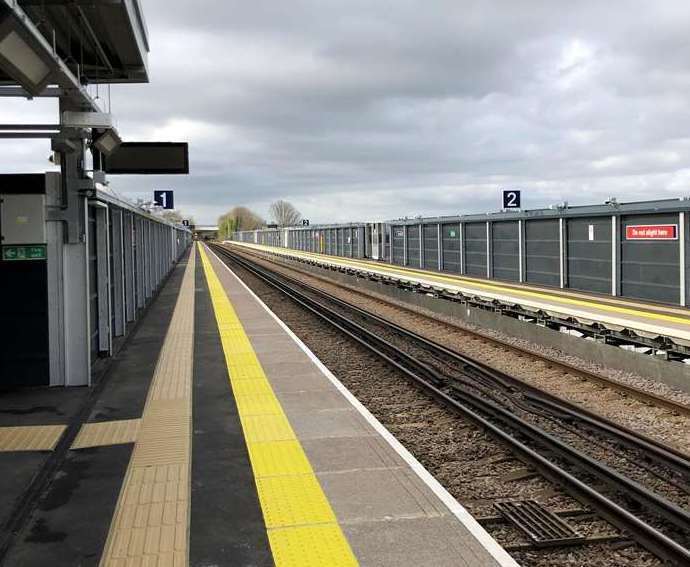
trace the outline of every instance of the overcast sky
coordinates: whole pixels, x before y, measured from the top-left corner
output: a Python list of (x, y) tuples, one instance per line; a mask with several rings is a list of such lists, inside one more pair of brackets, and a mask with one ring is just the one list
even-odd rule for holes
[[(556, 1), (552, 0), (289, 0), (141, 0), (150, 34), (150, 84), (114, 87), (111, 105), (124, 140), (190, 141), (191, 173), (189, 177), (111, 177), (111, 185), (121, 193), (147, 197), (154, 188), (174, 188), (177, 205), (201, 223), (210, 223), (233, 205), (248, 205), (265, 216), (271, 200), (286, 198), (314, 223), (498, 210), (501, 188), (523, 188), (523, 207), (535, 208), (566, 200), (573, 204), (601, 202), (611, 194), (622, 201), (690, 195), (690, 4), (685, 0)], [(43, 142), (0, 142), (3, 171), (42, 171), (47, 165), (48, 145)], [(53, 102), (1, 100), (1, 121), (55, 120)]]

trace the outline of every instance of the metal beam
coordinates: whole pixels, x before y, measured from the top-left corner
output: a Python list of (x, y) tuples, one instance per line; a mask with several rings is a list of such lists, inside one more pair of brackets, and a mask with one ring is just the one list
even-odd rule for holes
[(69, 98), (74, 105), (82, 109), (101, 112), (100, 108), (65, 63), (57, 54), (49, 43), (16, 0), (0, 0), (0, 7), (11, 14), (14, 24), (20, 32), (31, 40), (31, 46), (42, 58), (51, 62), (53, 76), (50, 83), (57, 83), (63, 90), (62, 96)]
[(61, 97), (65, 95), (65, 90), (59, 87), (50, 86), (46, 88), (38, 95), (34, 97), (27, 91), (23, 87), (15, 85), (0, 85), (0, 97), (9, 97), (32, 98), (41, 97), (39, 98), (52, 97)]

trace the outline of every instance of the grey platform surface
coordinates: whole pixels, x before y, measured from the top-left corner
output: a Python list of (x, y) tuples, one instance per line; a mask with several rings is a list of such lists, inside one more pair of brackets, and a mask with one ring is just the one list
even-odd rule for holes
[(362, 565), (390, 566), (447, 565), (474, 567), (517, 565), (478, 524), (472, 521), (465, 525), (400, 454), (338, 388), (260, 303), (214, 255), (210, 254), (211, 261), (237, 313), (278, 398), (305, 451), (354, 553)]

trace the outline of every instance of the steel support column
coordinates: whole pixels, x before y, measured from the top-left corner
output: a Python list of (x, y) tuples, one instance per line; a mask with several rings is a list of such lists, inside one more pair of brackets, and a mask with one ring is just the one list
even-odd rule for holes
[(125, 329), (125, 295), (124, 291), (125, 285), (124, 262), (123, 237), (123, 210), (111, 209), (112, 235), (112, 240), (111, 244), (113, 259), (113, 273), (111, 274), (113, 283), (113, 296), (114, 336), (120, 336), (124, 335)]
[(96, 232), (97, 274), (98, 336), (98, 352), (106, 352), (108, 356), (112, 354), (112, 331), (111, 327), (112, 311), (110, 288), (111, 277), (110, 268), (110, 258), (109, 217), (107, 205), (99, 203), (96, 206)]
[(679, 254), (680, 288), (680, 305), (685, 307), (687, 303), (686, 292), (686, 217), (685, 212), (679, 212)]

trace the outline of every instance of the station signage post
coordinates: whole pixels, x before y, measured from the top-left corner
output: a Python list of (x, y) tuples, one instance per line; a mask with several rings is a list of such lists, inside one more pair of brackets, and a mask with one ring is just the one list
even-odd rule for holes
[(173, 190), (154, 190), (154, 203), (159, 206), (165, 209), (174, 209), (174, 205)]
[(502, 209), (521, 209), (521, 190), (503, 190), (502, 195)]

